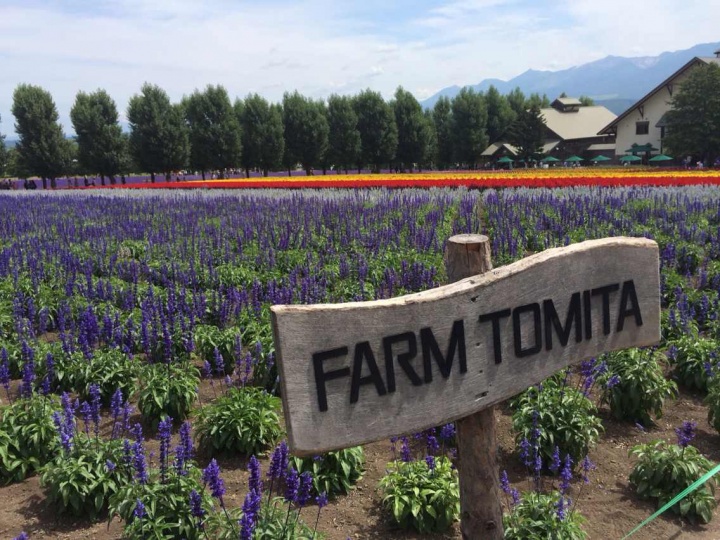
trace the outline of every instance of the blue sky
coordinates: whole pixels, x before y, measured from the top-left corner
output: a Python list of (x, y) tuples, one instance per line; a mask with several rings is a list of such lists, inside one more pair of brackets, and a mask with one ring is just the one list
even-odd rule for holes
[(640, 56), (687, 48), (698, 43), (720, 41), (720, 3), (706, 0), (635, 0), (629, 8), (626, 0), (370, 0), (359, 1), (317, 0), (0, 0), (0, 133), (13, 132), (10, 110), (13, 89), (20, 82), (42, 85), (54, 95), (66, 131), (70, 132), (69, 111), (78, 90), (107, 89), (124, 113), (128, 100), (146, 80), (164, 87), (174, 100), (208, 84), (223, 84), (234, 97), (257, 92), (274, 101), (282, 98), (283, 91), (294, 90), (319, 98), (334, 93), (354, 93), (369, 87), (389, 97), (400, 84), (423, 100), (445, 86), (474, 84), (487, 77), (508, 79), (528, 69), (563, 69), (610, 55)]

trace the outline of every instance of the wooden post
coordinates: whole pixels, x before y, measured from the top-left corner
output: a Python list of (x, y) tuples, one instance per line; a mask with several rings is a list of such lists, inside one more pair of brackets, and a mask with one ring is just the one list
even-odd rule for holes
[[(462, 538), (466, 540), (501, 540), (504, 536), (502, 517), (501, 494), (497, 464), (497, 449), (494, 407), (490, 407), (457, 421), (457, 434), (458, 448)], [(489, 237), (482, 235), (463, 234), (454, 236), (448, 240), (445, 251), (445, 264), (449, 283), (492, 270), (491, 255)]]

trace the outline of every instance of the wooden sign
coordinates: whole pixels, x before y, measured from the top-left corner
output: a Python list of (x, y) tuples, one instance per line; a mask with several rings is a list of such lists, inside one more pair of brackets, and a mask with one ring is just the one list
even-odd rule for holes
[(284, 410), (291, 449), (296, 455), (308, 455), (415, 432), (465, 417), (509, 398), (567, 366), (608, 351), (657, 343), (660, 338), (659, 260), (657, 243), (643, 238), (607, 238), (548, 250), (506, 266), (435, 289), (386, 300), (338, 304), (273, 306), (272, 313), (274, 337), (280, 372)]

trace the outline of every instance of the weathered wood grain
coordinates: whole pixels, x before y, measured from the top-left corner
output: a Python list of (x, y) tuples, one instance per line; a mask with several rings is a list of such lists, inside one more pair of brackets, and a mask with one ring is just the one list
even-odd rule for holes
[[(297, 455), (317, 453), (413, 432), (461, 418), (509, 398), (564, 367), (603, 352), (656, 343), (660, 337), (659, 268), (657, 244), (647, 239), (607, 238), (544, 251), (510, 265), (442, 287), (389, 300), (306, 306), (293, 305), (272, 307), (272, 320), (290, 446)], [(569, 327), (567, 346), (561, 346), (557, 330), (550, 331), (552, 350), (547, 350), (544, 320), (544, 302), (551, 301), (563, 326), (575, 292), (582, 298), (581, 341), (576, 342), (576, 326)], [(447, 378), (443, 376), (433, 351), (446, 357), (452, 329), (463, 329), (467, 371), (461, 373), (458, 343)], [(622, 318), (622, 330), (618, 330), (618, 316), (621, 310), (622, 289), (631, 281), (643, 323), (639, 326), (634, 313)], [(351, 390), (355, 355), (360, 358), (359, 385), (354, 402)], [(511, 309), (513, 315), (480, 322), (480, 316)], [(337, 372), (322, 385), (317, 385), (316, 364), (327, 374)], [(388, 371), (383, 340), (390, 337), (391, 366)], [(501, 363), (497, 363), (493, 334), (500, 335)], [(327, 410), (322, 411), (317, 389), (325, 387)], [(541, 336), (534, 334), (535, 312), (540, 308)], [(425, 355), (430, 359), (429, 382), (424, 369)], [(325, 352), (326, 359), (314, 363), (313, 355)], [(371, 370), (369, 356), (375, 358), (377, 369)], [(514, 342), (514, 325), (519, 329), (518, 344)], [(625, 311), (633, 304), (625, 297)], [(540, 350), (533, 354), (537, 336)], [(337, 353), (347, 346), (346, 354)]]
[[(459, 481), (461, 514), (461, 532), (463, 540), (469, 540), (481, 538), (488, 540), (501, 540), (505, 537), (502, 519), (501, 492), (497, 462), (497, 450), (495, 408), (492, 406), (457, 420), (457, 440)], [(446, 244), (444, 256), (448, 282), (455, 282), (465, 278), (486, 273), (492, 269), (490, 242), (487, 236), (481, 235), (464, 234), (451, 237)]]

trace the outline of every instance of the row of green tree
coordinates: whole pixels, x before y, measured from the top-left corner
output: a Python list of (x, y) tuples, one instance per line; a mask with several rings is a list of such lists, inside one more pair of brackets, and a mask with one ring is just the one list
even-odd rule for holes
[[(147, 83), (130, 101), (126, 113), (130, 127), (129, 135), (122, 132), (116, 103), (105, 90), (78, 93), (70, 114), (75, 140), (65, 138), (52, 95), (41, 87), (23, 84), (14, 91), (12, 109), (19, 141), (9, 157), (0, 140), (0, 175), (37, 176), (53, 185), (56, 178), (72, 173), (94, 174), (113, 183), (118, 175), (131, 171), (150, 173), (154, 182), (155, 175), (188, 169), (202, 172), (236, 170), (292, 170), (299, 165), (309, 173), (316, 169), (344, 170), (369, 167), (375, 170), (388, 166), (401, 170), (421, 168), (475, 167), (489, 142), (526, 136), (531, 131), (542, 140), (542, 134), (527, 128), (529, 110), (537, 121), (540, 108), (549, 106), (548, 97), (534, 94), (527, 97), (518, 89), (504, 96), (493, 87), (483, 94), (464, 88), (454, 99), (441, 98), (431, 110), (424, 110), (412, 94), (400, 87), (388, 103), (377, 91), (365, 90), (354, 96), (331, 95), (326, 101), (314, 100), (295, 92), (285, 94), (282, 103), (274, 104), (256, 94), (232, 102), (223, 86), (210, 86), (183, 98), (181, 102), (173, 104), (165, 90)], [(527, 144), (516, 140), (522, 148)]]

